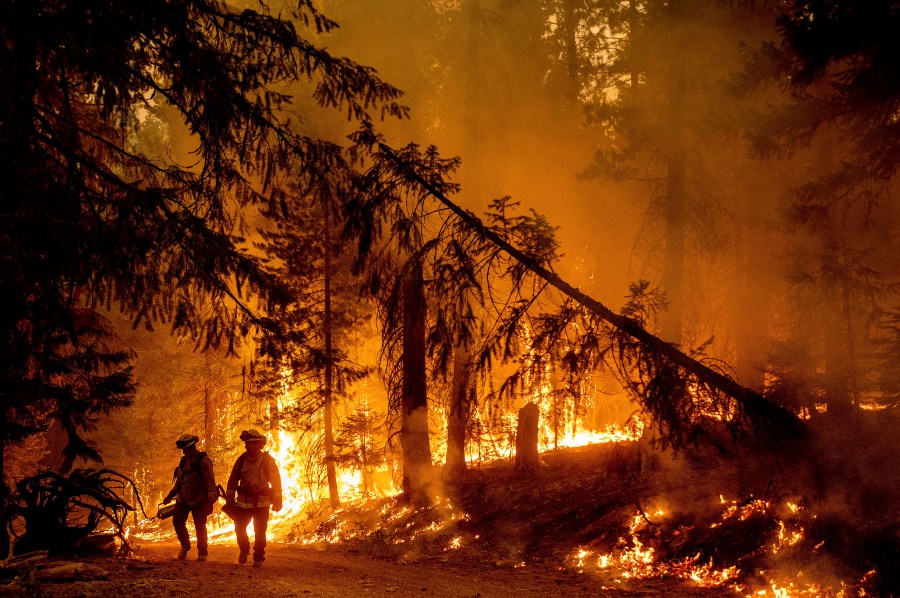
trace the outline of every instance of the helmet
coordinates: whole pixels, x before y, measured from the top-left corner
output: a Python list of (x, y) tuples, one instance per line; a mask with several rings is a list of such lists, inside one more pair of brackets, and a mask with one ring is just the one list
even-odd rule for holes
[(179, 449), (183, 449), (196, 444), (199, 440), (199, 436), (188, 434), (183, 434), (180, 438), (176, 440), (176, 447)]
[(240, 435), (240, 440), (247, 442), (260, 442), (264, 444), (266, 441), (266, 437), (255, 429), (251, 429), (242, 431)]

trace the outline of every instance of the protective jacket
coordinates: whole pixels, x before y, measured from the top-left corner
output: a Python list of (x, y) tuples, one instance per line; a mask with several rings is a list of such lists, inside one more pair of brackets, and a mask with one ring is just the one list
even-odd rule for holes
[(260, 452), (254, 459), (249, 452), (244, 452), (236, 461), (229, 477), (226, 492), (226, 500), (244, 508), (267, 507), (273, 505), (282, 506), (282, 490), (280, 474), (277, 464), (272, 456), (266, 452)]

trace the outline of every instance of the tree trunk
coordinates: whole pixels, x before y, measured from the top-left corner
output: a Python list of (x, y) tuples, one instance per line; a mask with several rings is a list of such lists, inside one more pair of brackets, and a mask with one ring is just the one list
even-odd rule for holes
[(465, 58), (464, 71), (465, 94), (463, 144), (464, 152), (464, 160), (462, 172), (466, 189), (475, 190), (482, 181), (482, 160), (485, 131), (482, 125), (484, 87), (482, 83), (480, 52), (481, 46), (481, 0), (464, 0), (463, 11), (465, 26)]
[(537, 472), (539, 467), (538, 438), (539, 408), (535, 403), (528, 403), (519, 410), (516, 437), (515, 471), (525, 474), (532, 474)]
[(403, 457), (403, 491), (412, 503), (424, 503), (427, 497), (426, 490), (431, 480), (432, 472), (428, 427), (425, 348), (426, 344), (426, 306), (421, 264), (416, 263), (411, 265), (402, 284), (403, 302), (403, 334), (401, 418), (400, 438)]
[[(629, 40), (633, 40), (636, 36), (638, 25), (638, 9), (637, 4), (638, 0), (629, 0), (628, 13), (629, 28), (628, 37)], [(632, 64), (629, 69), (630, 73), (630, 86), (633, 92), (636, 90), (639, 84), (639, 73), (635, 64), (636, 61), (632, 61)]]
[[(825, 370), (824, 375), (825, 393), (829, 416), (834, 416), (849, 425), (854, 422), (857, 409), (851, 392), (853, 375), (852, 328), (849, 315), (850, 303), (849, 285), (851, 284), (849, 266), (843, 258), (841, 247), (845, 245), (845, 235), (841, 223), (834, 221), (823, 230), (821, 241), (834, 271), (825, 280), (818, 296), (824, 308), (819, 308), (820, 337), (824, 353)], [(834, 172), (837, 161), (833, 153), (838, 146), (837, 131), (826, 127), (819, 135), (821, 139), (817, 160), (818, 172)]]
[(58, 420), (53, 420), (45, 434), (47, 449), (47, 454), (41, 461), (41, 469), (61, 474), (65, 474), (69, 472), (64, 470), (65, 460), (64, 451), (68, 443), (68, 436), (62, 424)]
[(480, 219), (458, 206), (401, 160), (393, 149), (381, 143), (380, 148), (406, 174), (452, 211), (475, 231), (507, 253), (552, 286), (620, 331), (639, 341), (645, 348), (654, 352), (695, 377), (701, 382), (734, 398), (747, 418), (752, 429), (759, 437), (767, 438), (774, 442), (805, 437), (808, 429), (795, 414), (764, 398), (754, 391), (738, 384), (731, 378), (697, 361), (670, 344), (651, 334), (633, 320), (614, 312), (598, 301), (588, 296), (516, 248), (482, 223)]
[(330, 502), (333, 509), (340, 506), (339, 490), (337, 485), (336, 470), (334, 455), (333, 416), (333, 332), (331, 302), (331, 244), (330, 217), (327, 206), (325, 210), (324, 275), (324, 311), (323, 320), (325, 352), (324, 379), (324, 398), (323, 415), (325, 460)]
[(10, 534), (5, 531), (8, 529), (7, 511), (6, 506), (8, 504), (11, 493), (11, 489), (6, 482), (5, 456), (6, 442), (5, 426), (0, 423), (0, 514), (0, 523), (3, 527), (4, 533), (0, 533), (0, 559), (9, 556), (10, 550)]
[(665, 207), (665, 254), (662, 278), (662, 289), (666, 292), (669, 302), (668, 310), (660, 315), (660, 336), (668, 342), (680, 345), (683, 341), (684, 287), (686, 218), (687, 201), (685, 177), (686, 161), (683, 135), (686, 128), (682, 125), (685, 87), (684, 77), (680, 65), (674, 64), (672, 76), (674, 78), (669, 91), (671, 138), (668, 149)]
[(577, 0), (565, 0), (564, 6), (563, 25), (565, 29), (566, 80), (565, 87), (566, 101), (575, 109), (578, 105), (578, 97), (580, 88), (578, 68), (577, 43), (577, 24), (575, 6)]
[(280, 449), (280, 436), (278, 433), (280, 429), (280, 414), (279, 399), (277, 394), (273, 393), (269, 396), (268, 403), (267, 416), (268, 424), (268, 428), (271, 433), (270, 446), (275, 450)]
[[(758, 324), (763, 321), (764, 315), (771, 312), (772, 284), (760, 283), (758, 274), (752, 266), (762, 258), (761, 248), (766, 246), (768, 231), (753, 229), (751, 214), (759, 209), (749, 198), (757, 194), (764, 196), (771, 192), (768, 188), (768, 176), (758, 176), (754, 169), (754, 182), (742, 184), (732, 210), (737, 216), (735, 264), (737, 295), (731, 315), (735, 332), (735, 372), (737, 380), (749, 388), (764, 389), (764, 361), (760, 357), (766, 354), (763, 341), (765, 331)], [(744, 163), (743, 167), (748, 170), (751, 166)], [(765, 239), (760, 243), (759, 238)]]
[(466, 438), (466, 432), (471, 401), (469, 383), (470, 365), (470, 355), (467, 343), (462, 343), (456, 347), (454, 355), (454, 367), (450, 393), (450, 403), (448, 411), (447, 436), (447, 452), (444, 472), (444, 476), (450, 479), (458, 477), (466, 472), (466, 460), (465, 456)]
[(203, 431), (205, 446), (208, 451), (211, 446), (215, 431), (215, 425), (216, 407), (214, 397), (213, 380), (215, 369), (211, 353), (206, 353), (204, 357), (206, 368), (203, 392), (204, 402), (204, 424)]
[(564, 392), (560, 385), (558, 371), (555, 363), (552, 363), (550, 369), (550, 378), (549, 382), (550, 386), (551, 410), (550, 414), (552, 426), (554, 450), (558, 449), (560, 439), (565, 436), (566, 417), (565, 410), (565, 399)]

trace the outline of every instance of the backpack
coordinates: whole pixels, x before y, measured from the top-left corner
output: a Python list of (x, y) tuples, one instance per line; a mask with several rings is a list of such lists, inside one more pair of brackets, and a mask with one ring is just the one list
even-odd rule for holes
[[(207, 453), (200, 451), (198, 454), (196, 459), (190, 463), (187, 474), (194, 473), (202, 477), (202, 471), (199, 466), (199, 463), (204, 459), (208, 457)], [(187, 457), (183, 456), (173, 472), (173, 480), (177, 480), (178, 472), (182, 467)]]

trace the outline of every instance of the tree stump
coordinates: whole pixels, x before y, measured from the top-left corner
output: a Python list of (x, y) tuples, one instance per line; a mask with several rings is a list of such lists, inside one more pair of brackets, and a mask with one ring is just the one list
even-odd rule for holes
[(538, 431), (539, 409), (535, 403), (528, 403), (518, 411), (518, 418), (516, 438), (516, 448), (515, 471), (522, 473), (529, 474), (537, 472), (539, 464), (538, 449)]

